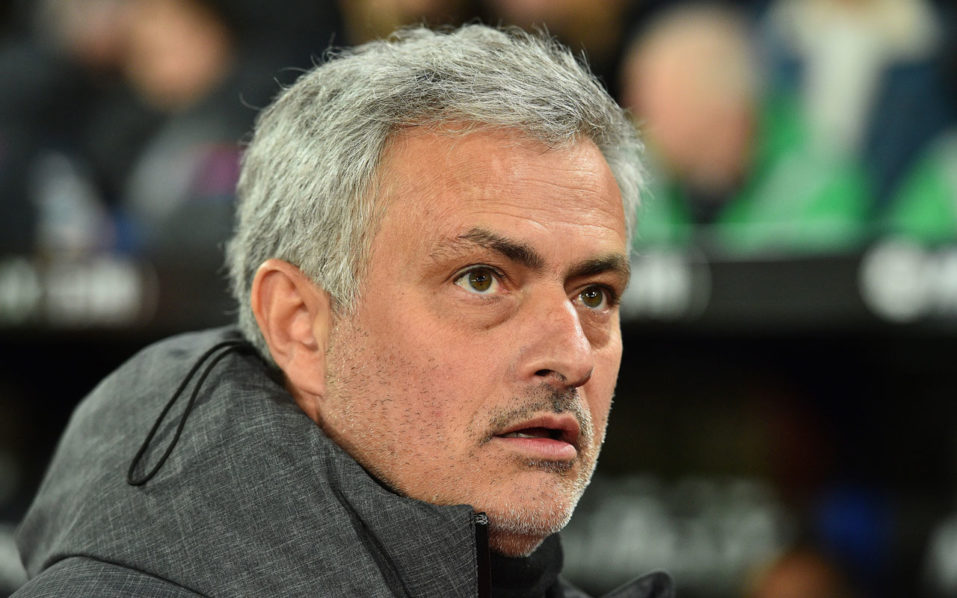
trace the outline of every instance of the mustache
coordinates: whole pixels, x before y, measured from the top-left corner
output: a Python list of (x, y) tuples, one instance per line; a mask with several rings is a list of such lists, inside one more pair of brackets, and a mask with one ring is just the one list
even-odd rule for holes
[(532, 391), (528, 396), (514, 399), (515, 407), (492, 414), (486, 427), (487, 432), (481, 440), (482, 444), (490, 441), (496, 436), (515, 424), (544, 413), (569, 414), (575, 418), (580, 428), (579, 442), (580, 446), (590, 446), (592, 433), (591, 418), (589, 414), (584, 408), (577, 388), (570, 388), (560, 390), (544, 385)]

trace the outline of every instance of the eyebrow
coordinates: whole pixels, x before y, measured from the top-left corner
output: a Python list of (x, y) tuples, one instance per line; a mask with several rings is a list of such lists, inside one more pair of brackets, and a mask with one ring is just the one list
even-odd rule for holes
[(620, 278), (623, 286), (627, 286), (631, 275), (630, 263), (627, 257), (621, 254), (614, 253), (587, 260), (576, 265), (569, 272), (569, 278), (582, 278), (610, 272), (614, 274)]
[(537, 270), (543, 269), (545, 264), (544, 258), (528, 245), (508, 239), (490, 231), (479, 228), (473, 228), (459, 236), (457, 240), (470, 242), (499, 253), (510, 260), (518, 263), (530, 269)]
[[(482, 228), (473, 228), (454, 239), (453, 245), (459, 245), (463, 243), (473, 244), (496, 252), (513, 261), (533, 270), (542, 270), (545, 265), (545, 259), (529, 245), (509, 239), (500, 235)], [(568, 271), (568, 278), (582, 278), (611, 272), (620, 278), (623, 286), (627, 284), (630, 278), (631, 272), (629, 260), (624, 254), (612, 253), (585, 260), (575, 265)]]

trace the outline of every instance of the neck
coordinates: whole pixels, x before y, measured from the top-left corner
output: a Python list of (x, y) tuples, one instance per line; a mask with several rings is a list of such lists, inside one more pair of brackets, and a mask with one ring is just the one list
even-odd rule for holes
[(508, 557), (492, 552), (490, 561), (493, 596), (503, 598), (520, 598), (543, 597), (548, 589), (555, 585), (563, 564), (563, 554), (559, 538), (556, 534), (546, 538), (538, 548), (527, 557)]

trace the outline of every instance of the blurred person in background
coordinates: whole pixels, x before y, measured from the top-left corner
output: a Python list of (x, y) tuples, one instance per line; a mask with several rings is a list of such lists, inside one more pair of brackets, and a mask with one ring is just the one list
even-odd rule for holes
[(280, 15), (258, 3), (233, 0), (47, 0), (30, 8), (27, 18), (33, 21), (32, 34), (0, 53), (0, 72), (5, 90), (0, 96), (0, 182), (5, 229), (3, 250), (77, 256), (98, 251), (203, 253), (213, 258), (230, 230), (233, 189), (238, 171), (241, 140), (251, 127), (256, 109), (265, 105), (279, 88), (274, 79), (289, 81), (296, 67), (307, 67), (335, 37), (340, 25), (337, 10), (292, 1)]
[[(159, 116), (158, 124), (141, 146), (133, 149), (135, 157), (124, 177), (121, 189), (121, 205), (136, 248), (148, 252), (172, 252), (215, 260), (231, 229), (234, 188), (238, 173), (242, 138), (251, 127), (257, 106), (266, 104), (276, 87), (271, 78), (277, 57), (243, 44), (246, 18), (242, 6), (223, 0), (127, 0), (130, 24), (127, 50), (121, 63), (125, 77), (142, 102)], [(280, 47), (278, 59), (288, 58)]]
[[(544, 29), (577, 52), (581, 52), (595, 73), (614, 97), (622, 99), (621, 68), (630, 34), (660, 13), (695, 0), (606, 0), (598, 3), (585, 0), (481, 0), (478, 13), (485, 21), (518, 26), (528, 31)], [(715, 0), (723, 4), (735, 7), (751, 15), (761, 11), (768, 0)]]
[[(957, 242), (957, 125), (952, 120), (950, 126), (942, 130), (919, 152), (893, 196), (883, 216), (881, 232), (887, 235), (907, 238), (929, 245), (937, 245)], [(957, 114), (957, 5), (947, 13), (949, 20), (946, 27), (945, 43), (939, 71), (944, 82), (951, 115)]]
[(776, 0), (769, 8), (762, 27), (763, 47), (771, 83), (776, 89), (795, 94), (808, 125), (810, 142), (861, 162), (873, 184), (874, 211), (879, 214), (896, 193), (903, 178), (926, 145), (954, 116), (946, 102), (939, 63), (944, 33), (939, 12), (930, 0)]
[[(0, 250), (17, 252), (82, 253), (113, 244), (113, 228), (108, 214), (109, 202), (100, 191), (104, 179), (92, 146), (98, 115), (110, 113), (115, 138), (134, 138), (142, 134), (144, 118), (125, 94), (119, 65), (125, 48), (126, 22), (123, 0), (47, 0), (24, 7), (19, 15), (23, 27), (19, 36), (7, 38), (0, 55), (0, 218)], [(135, 113), (130, 119), (129, 108)]]
[(709, 250), (737, 254), (846, 250), (862, 242), (868, 215), (868, 186), (860, 170), (830, 152), (819, 151), (810, 142), (807, 129), (790, 98), (765, 95), (747, 22), (739, 11), (713, 4), (681, 5), (661, 13), (640, 31), (628, 52), (623, 73), (623, 104), (632, 110), (645, 135), (652, 159), (652, 188), (640, 214), (636, 243), (643, 246), (685, 246), (693, 243)]
[(592, 68), (614, 97), (618, 97), (618, 74), (624, 38), (631, 22), (640, 16), (635, 13), (651, 2), (635, 2), (631, 0), (605, 0), (601, 2), (586, 0), (484, 0), (484, 9), (490, 22), (500, 22), (521, 27), (527, 30), (545, 29), (575, 51), (583, 52)]

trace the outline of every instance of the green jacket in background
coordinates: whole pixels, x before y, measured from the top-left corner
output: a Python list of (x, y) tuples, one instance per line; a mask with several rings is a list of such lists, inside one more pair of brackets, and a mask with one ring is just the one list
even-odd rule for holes
[(927, 244), (937, 244), (957, 241), (957, 130), (952, 130), (944, 135), (920, 157), (903, 183), (882, 224), (882, 232), (889, 235), (906, 237)]
[(697, 246), (722, 253), (751, 254), (770, 252), (803, 253), (847, 250), (857, 247), (864, 241), (870, 210), (869, 186), (862, 171), (846, 161), (812, 150), (803, 123), (793, 102), (778, 99), (767, 103), (758, 126), (758, 137), (750, 175), (735, 195), (720, 209), (714, 222), (706, 225), (695, 224), (686, 195), (679, 182), (655, 176), (638, 215), (636, 248)]

